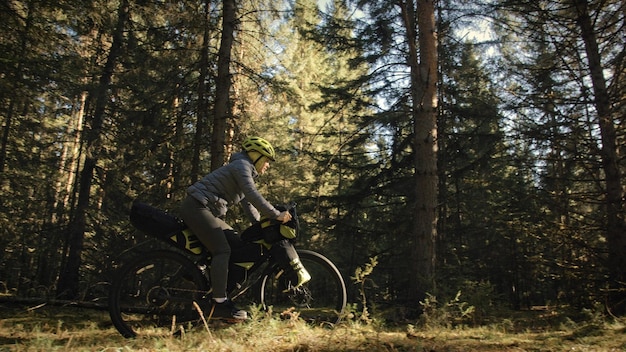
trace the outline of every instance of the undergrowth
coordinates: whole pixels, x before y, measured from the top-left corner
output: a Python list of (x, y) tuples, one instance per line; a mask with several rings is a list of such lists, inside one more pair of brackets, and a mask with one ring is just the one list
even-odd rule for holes
[[(266, 312), (256, 307), (250, 307), (250, 320), (240, 324), (209, 323), (186, 328), (178, 336), (149, 334), (126, 340), (112, 327), (106, 312), (71, 307), (40, 307), (36, 309), (20, 306), (6, 306), (0, 307), (0, 351), (173, 351), (231, 351), (235, 352), (304, 351), (561, 351), (565, 350), (588, 351), (626, 351), (626, 320), (605, 318), (596, 311), (585, 311), (571, 317), (555, 310), (514, 312), (493, 319), (490, 325), (472, 326), (461, 324), (424, 324), (420, 321), (390, 324), (371, 312), (367, 323), (355, 316), (333, 325), (325, 324), (311, 325), (299, 318), (295, 310), (281, 316), (280, 312)], [(437, 320), (446, 314), (437, 313)]]
[(495, 309), (488, 284), (468, 284), (470, 294), (467, 300), (460, 289), (449, 299), (440, 299), (430, 294), (420, 302), (422, 313), (418, 319), (391, 319), (368, 300), (365, 285), (376, 286), (368, 277), (378, 262), (375, 257), (351, 278), (361, 291), (359, 303), (349, 304), (339, 324), (311, 324), (300, 318), (296, 310), (281, 312), (266, 311), (257, 306), (248, 307), (250, 319), (241, 324), (229, 324), (214, 322), (175, 327), (177, 334), (147, 331), (135, 339), (125, 339), (113, 327), (106, 312), (85, 308), (67, 307), (0, 305), (0, 351), (99, 351), (103, 352), (166, 351), (171, 352), (194, 351), (255, 352), (320, 351), (513, 351), (626, 351), (626, 319), (606, 316), (601, 306), (577, 312), (555, 307), (544, 307), (540, 310), (516, 311)]

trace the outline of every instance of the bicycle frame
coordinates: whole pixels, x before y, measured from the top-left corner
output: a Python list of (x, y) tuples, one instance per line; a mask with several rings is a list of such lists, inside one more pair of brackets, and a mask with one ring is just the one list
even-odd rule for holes
[[(150, 205), (136, 201), (132, 204), (130, 220), (134, 227), (158, 240), (178, 249), (189, 255), (191, 260), (200, 268), (204, 265), (208, 265), (210, 260), (210, 254), (196, 236), (181, 219), (176, 217)], [(268, 273), (257, 271), (266, 262), (271, 262), (271, 256), (267, 250), (272, 246), (260, 238), (250, 241), (245, 241), (233, 230), (225, 230), (224, 232), (231, 247), (231, 257), (230, 264), (244, 269), (244, 277), (229, 277), (229, 283), (236, 283), (238, 287), (233, 297), (232, 292), (230, 297), (234, 298), (242, 294), (256, 282), (250, 282), (249, 277), (250, 273), (257, 273), (260, 277), (256, 281), (263, 275)], [(299, 226), (294, 202), (289, 207), (294, 223)], [(205, 268), (204, 276), (210, 283), (210, 278)], [(244, 251), (250, 251), (250, 256), (242, 255)], [(243, 290), (239, 288), (245, 283), (247, 287)], [(269, 265), (269, 269), (275, 265)], [(248, 229), (253, 229), (253, 225)]]
[[(109, 296), (109, 312), (113, 324), (124, 337), (132, 337), (145, 328), (171, 326), (177, 321), (197, 321), (211, 298), (213, 292), (208, 268), (211, 260), (209, 253), (196, 237), (180, 220), (149, 205), (143, 205), (140, 214), (143, 218), (131, 213), (131, 221), (136, 228), (162, 243), (166, 243), (167, 247), (150, 247), (149, 251), (138, 250), (146, 241), (128, 250), (133, 257), (119, 267), (112, 281)], [(239, 304), (259, 304), (265, 309), (281, 312), (296, 309), (300, 318), (310, 322), (338, 322), (347, 302), (346, 287), (340, 272), (332, 262), (321, 254), (308, 250), (297, 250), (298, 257), (311, 276), (310, 281), (293, 288), (292, 283), (297, 280), (296, 273), (289, 270), (282, 258), (282, 250), (289, 240), (277, 246), (273, 241), (273, 234), (264, 233), (254, 240), (257, 230), (243, 234), (249, 236), (244, 240), (233, 231), (226, 231), (226, 236), (232, 240), (228, 289), (228, 297), (233, 300), (238, 299)], [(248, 258), (248, 249), (255, 253)], [(194, 304), (199, 305), (200, 309), (194, 309)], [(266, 243), (264, 234), (270, 238)]]

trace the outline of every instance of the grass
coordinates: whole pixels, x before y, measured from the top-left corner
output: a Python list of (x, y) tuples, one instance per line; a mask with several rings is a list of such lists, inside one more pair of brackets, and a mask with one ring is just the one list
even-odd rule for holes
[(185, 331), (179, 336), (143, 336), (133, 339), (124, 339), (110, 323), (107, 312), (90, 309), (70, 307), (42, 307), (8, 306), (0, 306), (0, 351), (174, 351), (231, 351), (235, 352), (328, 351), (547, 351), (626, 351), (626, 320), (617, 319), (609, 320), (590, 314), (573, 318), (560, 312), (550, 310), (544, 311), (509, 312), (504, 316), (491, 319), (491, 324), (473, 327), (466, 326), (446, 327), (415, 325), (408, 323), (389, 325), (381, 323), (376, 318), (368, 325), (357, 321), (347, 321), (332, 327), (326, 326), (312, 326), (297, 318), (282, 320), (259, 311), (252, 310), (252, 319), (245, 323), (237, 324), (209, 323), (208, 329), (202, 325)]

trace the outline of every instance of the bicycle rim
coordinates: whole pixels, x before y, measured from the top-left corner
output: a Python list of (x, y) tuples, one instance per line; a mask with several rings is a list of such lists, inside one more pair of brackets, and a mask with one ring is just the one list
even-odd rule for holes
[(287, 275), (279, 269), (262, 279), (260, 290), (260, 301), (263, 306), (277, 313), (294, 315), (312, 323), (334, 323), (338, 322), (346, 305), (347, 297), (345, 283), (339, 271), (333, 263), (321, 254), (306, 250), (297, 250), (303, 265), (311, 275), (311, 280), (299, 288), (286, 293), (282, 292), (286, 287)]
[(204, 298), (207, 291), (207, 282), (201, 273), (192, 262), (182, 255), (171, 251), (153, 251), (145, 254), (120, 268), (112, 284), (109, 299), (109, 314), (114, 325), (123, 336), (128, 338), (134, 337), (138, 334), (150, 334), (165, 335), (170, 334), (189, 324), (199, 321), (200, 314), (194, 304), (195, 301), (201, 308), (203, 303), (209, 300)]

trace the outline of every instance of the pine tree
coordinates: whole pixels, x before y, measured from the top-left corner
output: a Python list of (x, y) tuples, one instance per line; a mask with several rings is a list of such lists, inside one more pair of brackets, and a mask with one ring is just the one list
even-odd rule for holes
[(93, 179), (93, 174), (100, 156), (102, 146), (101, 143), (103, 122), (105, 118), (105, 111), (108, 99), (108, 91), (118, 61), (121, 55), (124, 38), (123, 34), (126, 26), (129, 14), (129, 5), (127, 1), (122, 1), (119, 5), (117, 23), (112, 32), (112, 40), (99, 82), (95, 92), (93, 117), (85, 134), (86, 158), (80, 174), (78, 197), (75, 213), (68, 229), (68, 247), (67, 258), (61, 271), (57, 287), (57, 295), (62, 298), (74, 299), (78, 297), (79, 291), (79, 272), (86, 228), (86, 214), (91, 198), (91, 187)]
[[(554, 254), (563, 262), (559, 269), (562, 280), (558, 295), (583, 297), (581, 304), (587, 304), (598, 299), (603, 273), (591, 274), (599, 266), (612, 277), (613, 292), (620, 292), (614, 281), (623, 265), (606, 266), (592, 259), (604, 255), (592, 248), (602, 247), (603, 237), (610, 242), (609, 258), (623, 258), (623, 234), (623, 212), (620, 168), (614, 157), (617, 150), (617, 125), (614, 113), (608, 106), (622, 98), (605, 91), (606, 83), (601, 71), (609, 72), (617, 51), (600, 49), (623, 45), (615, 25), (624, 21), (610, 3), (597, 4), (584, 1), (543, 1), (539, 2), (501, 2), (502, 16), (500, 23), (510, 26), (500, 32), (516, 37), (507, 60), (517, 63), (511, 75), (521, 78), (506, 89), (516, 93), (507, 97), (510, 106), (523, 126), (524, 137), (536, 143), (534, 152), (538, 160), (533, 167), (537, 168), (547, 164), (542, 186), (552, 194), (546, 196), (550, 205), (551, 231), (569, 250)], [(520, 49), (529, 54), (525, 57), (518, 56)], [(591, 275), (595, 277), (593, 281), (583, 280)], [(593, 228), (605, 228), (604, 234)], [(584, 286), (585, 295), (578, 290)], [(624, 301), (619, 297), (612, 302)], [(576, 266), (564, 264), (577, 262)], [(581, 268), (577, 270), (566, 269), (575, 267)], [(598, 207), (603, 202), (605, 209)], [(603, 35), (595, 37), (601, 30)]]

